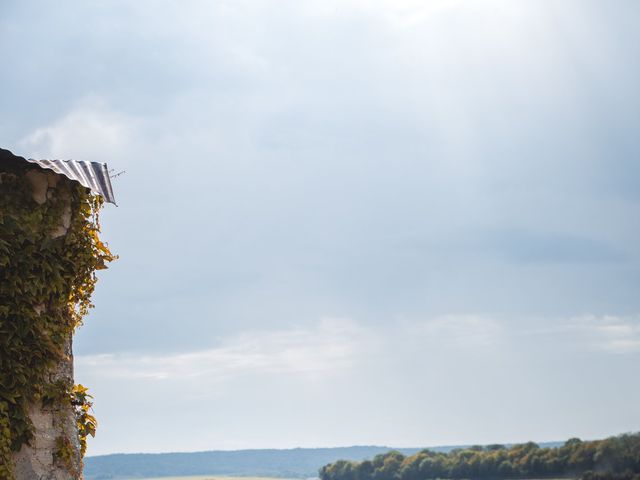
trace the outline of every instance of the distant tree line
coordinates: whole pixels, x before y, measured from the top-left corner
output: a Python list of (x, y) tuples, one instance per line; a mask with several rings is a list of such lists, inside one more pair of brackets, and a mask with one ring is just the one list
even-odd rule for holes
[(371, 460), (356, 462), (341, 460), (322, 467), (319, 473), (321, 480), (422, 480), (445, 479), (513, 479), (536, 478), (581, 478), (585, 480), (640, 480), (640, 433), (623, 435), (595, 441), (585, 441), (575, 438), (568, 440), (563, 446), (555, 448), (541, 448), (533, 442), (506, 447), (502, 445), (476, 446), (451, 451), (447, 453), (424, 450), (409, 457), (395, 451), (377, 455)]

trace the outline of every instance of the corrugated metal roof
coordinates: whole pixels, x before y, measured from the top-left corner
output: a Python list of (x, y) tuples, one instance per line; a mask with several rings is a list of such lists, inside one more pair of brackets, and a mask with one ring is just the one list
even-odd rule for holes
[(104, 197), (105, 201), (115, 204), (114, 196), (106, 163), (69, 160), (43, 160), (25, 159), (29, 162), (34, 163), (43, 168), (48, 169), (63, 175), (72, 180), (78, 181), (79, 183)]
[(69, 160), (40, 160), (28, 159), (11, 154), (15, 158), (29, 162), (37, 165), (44, 169), (51, 170), (68, 178), (77, 182), (103, 197), (105, 201), (116, 205), (108, 171), (107, 164), (98, 162), (93, 162)]

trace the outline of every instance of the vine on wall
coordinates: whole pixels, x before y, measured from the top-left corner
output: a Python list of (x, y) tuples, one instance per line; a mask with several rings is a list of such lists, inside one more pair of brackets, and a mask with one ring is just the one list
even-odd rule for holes
[[(86, 436), (95, 433), (95, 419), (89, 415), (90, 402), (85, 387), (51, 383), (47, 374), (52, 367), (65, 358), (65, 346), (92, 305), (90, 301), (96, 282), (96, 270), (104, 269), (115, 258), (99, 237), (98, 213), (104, 200), (78, 183), (60, 176), (54, 181), (55, 187), (48, 190), (46, 202), (39, 204), (33, 199), (31, 187), (25, 175), (29, 168), (7, 164), (0, 173), (0, 479), (12, 479), (11, 454), (33, 440), (33, 427), (28, 414), (29, 405), (37, 401), (47, 402), (66, 401), (73, 406), (78, 422), (78, 433), (83, 452), (86, 447)], [(66, 234), (55, 234), (66, 214), (68, 222)]]

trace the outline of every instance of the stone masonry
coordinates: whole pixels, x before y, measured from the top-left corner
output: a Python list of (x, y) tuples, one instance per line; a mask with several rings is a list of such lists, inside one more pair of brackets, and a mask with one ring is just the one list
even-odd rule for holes
[[(59, 405), (43, 408), (39, 400), (30, 407), (30, 416), (34, 426), (34, 439), (31, 445), (26, 445), (13, 456), (15, 480), (75, 480), (82, 479), (80, 447), (73, 408), (70, 404)], [(57, 183), (71, 181), (53, 172), (30, 170), (25, 176), (31, 185), (34, 200), (41, 205), (54, 196)], [(69, 383), (73, 383), (73, 368), (72, 339), (69, 338), (65, 347), (65, 358), (49, 372), (49, 381), (65, 380)], [(55, 458), (56, 441), (59, 437), (68, 439), (73, 451), (73, 470), (71, 473), (68, 468)], [(70, 223), (71, 209), (70, 204), (63, 214), (58, 227), (50, 236), (56, 237), (65, 235)], [(38, 310), (45, 314), (43, 306), (33, 306)]]

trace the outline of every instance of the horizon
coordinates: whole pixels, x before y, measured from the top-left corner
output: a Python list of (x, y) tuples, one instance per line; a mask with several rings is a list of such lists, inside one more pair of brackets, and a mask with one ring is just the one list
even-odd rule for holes
[(126, 171), (112, 181), (118, 208), (107, 204), (101, 214), (102, 238), (119, 258), (98, 275), (93, 308), (74, 338), (75, 381), (89, 387), (99, 428), (89, 441), (88, 456), (139, 451), (212, 451), (322, 445), (469, 445), (533, 439), (600, 438), (640, 429), (640, 320), (640, 33), (640, 1), (556, 0), (281, 0), (147, 0), (74, 3), (36, 1), (0, 3), (0, 53), (3, 59), (0, 146), (20, 156), (106, 162), (114, 172)]
[[(348, 449), (355, 448), (379, 448), (392, 450), (412, 450), (462, 448), (476, 446), (480, 446), (484, 447), (492, 445), (500, 445), (508, 447), (525, 444), (532, 441), (543, 448), (550, 448), (543, 446), (554, 444), (561, 445), (571, 438), (563, 440), (558, 440), (538, 441), (532, 440), (517, 442), (494, 442), (483, 444), (458, 444), (418, 446), (360, 445), (327, 446), (313, 447), (261, 448), (255, 448), (235, 449), (229, 450), (225, 449), (186, 451), (144, 452), (118, 452), (96, 455), (89, 455), (85, 458), (90, 458), (115, 455), (153, 455), (176, 454), (195, 454), (215, 452), (223, 452), (227, 453), (238, 452), (267, 451), (320, 450)], [(582, 438), (581, 441), (590, 441), (601, 440), (601, 438), (590, 438), (586, 439)], [(613, 435), (608, 438), (631, 433), (633, 432), (625, 432), (617, 435)]]

